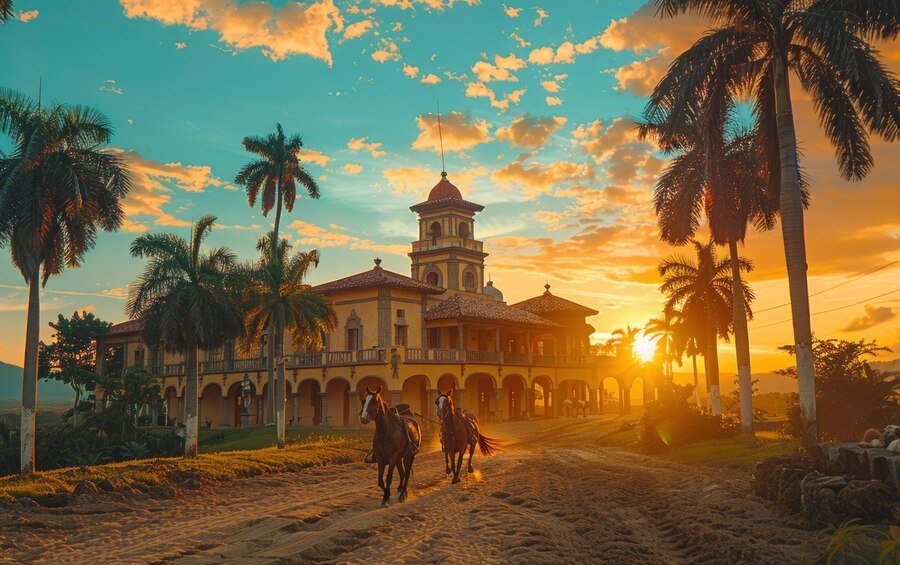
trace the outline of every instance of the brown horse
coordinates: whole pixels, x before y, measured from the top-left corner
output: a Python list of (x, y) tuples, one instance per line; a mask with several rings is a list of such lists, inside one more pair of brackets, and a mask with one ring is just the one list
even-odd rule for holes
[(438, 417), (441, 423), (441, 441), (445, 456), (446, 474), (453, 473), (452, 485), (458, 483), (463, 457), (468, 448), (468, 455), (467, 471), (471, 473), (475, 471), (471, 463), (476, 442), (480, 448), (482, 455), (488, 456), (492, 455), (499, 449), (500, 445), (496, 439), (489, 438), (480, 434), (477, 416), (454, 409), (452, 397), (453, 389), (445, 393), (440, 393), (436, 401)]
[[(382, 386), (374, 391), (366, 387), (366, 393), (361, 397), (362, 407), (359, 418), (363, 425), (375, 421), (374, 453), (378, 466), (378, 485), (383, 491), (382, 505), (386, 505), (391, 495), (390, 491), (394, 469), (397, 468), (399, 476), (398, 492), (400, 503), (407, 499), (407, 485), (411, 474), (412, 464), (421, 444), (421, 433), (418, 422), (413, 418), (399, 415), (395, 410), (390, 410), (388, 405), (381, 396)], [(388, 470), (386, 482), (384, 478), (385, 466)]]

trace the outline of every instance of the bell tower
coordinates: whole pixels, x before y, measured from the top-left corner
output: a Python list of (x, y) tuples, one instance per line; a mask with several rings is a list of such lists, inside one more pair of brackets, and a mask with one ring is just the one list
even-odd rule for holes
[(474, 227), (474, 214), (483, 210), (485, 206), (464, 200), (458, 188), (449, 181), (446, 172), (442, 172), (440, 181), (432, 188), (426, 201), (410, 207), (411, 211), (419, 215), (419, 240), (412, 243), (411, 262), (411, 278), (456, 291), (481, 293), (484, 286), (484, 259), (488, 254), (483, 252), (483, 242), (475, 240)]

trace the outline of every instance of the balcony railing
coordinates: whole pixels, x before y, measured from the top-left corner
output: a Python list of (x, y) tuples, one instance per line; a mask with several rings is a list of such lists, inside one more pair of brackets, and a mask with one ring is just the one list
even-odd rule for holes
[[(405, 349), (404, 363), (412, 364), (464, 363), (515, 366), (584, 366), (592, 363), (596, 358), (588, 355), (545, 355), (477, 350), (445, 349), (411, 349)], [(298, 354), (288, 357), (286, 367), (292, 369), (310, 367), (360, 365), (383, 365), (387, 363), (385, 349), (373, 348), (359, 350)], [(266, 358), (255, 358), (206, 361), (199, 363), (199, 374), (258, 371), (266, 370)], [(161, 365), (149, 366), (148, 370), (156, 377), (178, 376), (184, 375), (184, 362)]]

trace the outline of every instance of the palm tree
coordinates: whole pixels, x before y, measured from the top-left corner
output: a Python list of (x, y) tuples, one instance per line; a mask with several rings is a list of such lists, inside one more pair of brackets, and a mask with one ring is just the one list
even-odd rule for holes
[(672, 310), (664, 310), (662, 318), (651, 318), (644, 326), (643, 331), (644, 335), (653, 338), (657, 343), (657, 348), (661, 352), (665, 370), (665, 376), (669, 381), (673, 381), (673, 362), (677, 362), (681, 367), (681, 356), (677, 349), (675, 332), (679, 322), (678, 317), (679, 313)]
[[(257, 263), (246, 270), (242, 296), (243, 314), (246, 334), (239, 344), (246, 350), (252, 348), (274, 321), (275, 326), (290, 331), (293, 336), (292, 347), (296, 350), (319, 351), (323, 348), (324, 333), (332, 332), (338, 323), (332, 304), (328, 298), (311, 292), (309, 286), (303, 282), (310, 268), (318, 265), (319, 255), (315, 249), (307, 253), (299, 252), (288, 258), (290, 246), (284, 238), (277, 247), (274, 263), (269, 252), (274, 232), (270, 232), (259, 240), (257, 247), (262, 256)], [(275, 416), (278, 448), (284, 448), (285, 412), (284, 356), (278, 360), (278, 378), (276, 382)], [(283, 351), (283, 344), (279, 342), (275, 344), (278, 351)], [(278, 337), (282, 337), (283, 333), (279, 332)]]
[[(742, 430), (749, 435), (753, 433), (751, 376), (747, 312), (740, 289), (742, 285), (737, 245), (745, 239), (748, 225), (752, 223), (759, 229), (773, 229), (779, 202), (769, 189), (769, 175), (759, 142), (761, 136), (730, 126), (735, 111), (734, 102), (713, 80), (705, 100), (692, 102), (691, 120), (682, 124), (662, 142), (664, 152), (677, 154), (658, 180), (654, 188), (654, 206), (659, 219), (661, 239), (675, 245), (682, 245), (692, 238), (700, 224), (701, 214), (706, 214), (713, 241), (719, 244), (727, 244), (729, 248), (733, 284), (732, 293), (736, 355), (738, 368)], [(638, 125), (641, 137), (656, 136), (662, 140), (666, 124), (649, 122)], [(805, 203), (805, 182), (801, 178)]]
[(0, 130), (11, 138), (12, 148), (8, 155), (0, 151), (0, 247), (8, 245), (13, 265), (20, 271), (29, 289), (23, 381), (21, 428), (21, 475), (28, 475), (34, 472), (35, 420), (40, 322), (39, 292), (51, 276), (61, 274), (64, 268), (80, 266), (84, 254), (94, 246), (99, 230), (116, 231), (124, 218), (121, 201), (131, 187), (128, 172), (119, 158), (103, 149), (113, 134), (108, 122), (101, 113), (86, 107), (54, 104), (44, 108), (20, 94), (0, 88)]
[(9, 17), (13, 16), (13, 9), (12, 0), (0, 0), (0, 23), (5, 23)]
[(126, 309), (130, 317), (143, 320), (142, 340), (147, 344), (162, 343), (167, 351), (185, 354), (185, 457), (196, 457), (198, 450), (199, 419), (198, 414), (198, 348), (215, 348), (242, 334), (243, 326), (231, 291), (228, 287), (227, 278), (235, 263), (235, 256), (228, 248), (218, 247), (201, 254), (201, 248), (215, 221), (213, 215), (204, 215), (193, 227), (189, 242), (174, 234), (148, 234), (140, 236), (132, 242), (130, 251), (133, 257), (148, 257), (148, 263), (130, 291)]
[[(250, 136), (243, 138), (243, 145), (246, 150), (260, 157), (247, 164), (240, 170), (235, 179), (236, 184), (246, 187), (249, 206), (254, 207), (259, 196), (264, 217), (275, 207), (275, 215), (271, 252), (273, 263), (277, 252), (282, 206), (289, 212), (293, 209), (296, 197), (298, 183), (307, 190), (308, 195), (314, 199), (319, 197), (319, 188), (312, 176), (301, 166), (298, 152), (304, 146), (301, 137), (296, 135), (286, 138), (281, 125), (276, 123), (276, 133), (261, 137)], [(268, 382), (270, 383), (267, 401), (269, 422), (272, 418), (274, 401), (272, 388), (276, 342), (283, 342), (283, 329), (273, 325), (268, 328)], [(279, 371), (280, 379), (283, 379), (283, 365), (279, 365)], [(278, 359), (282, 358), (284, 352), (279, 350)], [(274, 296), (273, 301), (277, 302), (278, 298)], [(276, 322), (273, 316), (272, 323)]]
[(625, 329), (619, 328), (612, 332), (612, 336), (609, 341), (616, 349), (616, 356), (624, 356), (631, 359), (633, 355), (633, 347), (638, 335), (642, 330), (639, 328), (631, 328), (628, 323)]
[(793, 71), (812, 100), (829, 141), (835, 146), (841, 175), (848, 180), (861, 180), (874, 165), (867, 140), (871, 131), (892, 142), (900, 133), (900, 83), (884, 65), (869, 41), (894, 40), (900, 32), (900, 17), (895, 2), (860, 2), (833, 0), (772, 0), (750, 3), (743, 0), (655, 0), (658, 12), (667, 18), (686, 13), (709, 17), (720, 27), (709, 32), (675, 60), (650, 97), (648, 116), (664, 111), (671, 132), (688, 118), (685, 101), (701, 99), (712, 76), (734, 94), (752, 97), (758, 121), (757, 127), (765, 138), (772, 185), (778, 190), (791, 303), (804, 442), (808, 448), (817, 442), (815, 387), (803, 227), (803, 203), (788, 71)]
[[(711, 393), (711, 409), (714, 414), (721, 414), (717, 346), (717, 336), (727, 339), (733, 327), (730, 260), (717, 260), (714, 241), (704, 244), (692, 239), (697, 257), (696, 265), (687, 259), (676, 256), (662, 261), (658, 270), (664, 281), (659, 290), (668, 297), (665, 310), (680, 308), (683, 316), (693, 324), (703, 322), (705, 326), (706, 351), (705, 360), (707, 378)], [(752, 291), (742, 282), (743, 296), (748, 304), (753, 297)], [(750, 270), (750, 264), (741, 258), (740, 262), (742, 270)]]

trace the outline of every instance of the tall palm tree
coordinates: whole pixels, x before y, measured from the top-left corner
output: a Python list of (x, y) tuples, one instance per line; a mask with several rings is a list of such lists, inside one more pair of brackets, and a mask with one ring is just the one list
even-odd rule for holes
[[(254, 207), (259, 197), (264, 217), (275, 207), (275, 217), (270, 252), (274, 263), (277, 251), (282, 207), (288, 212), (292, 211), (297, 195), (297, 185), (304, 187), (310, 197), (316, 199), (320, 195), (318, 185), (309, 173), (301, 166), (298, 152), (304, 146), (301, 137), (296, 135), (287, 138), (284, 133), (281, 124), (276, 124), (276, 133), (264, 137), (248, 136), (243, 139), (244, 149), (260, 157), (246, 164), (235, 177), (235, 183), (246, 187), (249, 206)], [(268, 354), (268, 395), (267, 402), (269, 423), (272, 421), (274, 400), (272, 383), (275, 367), (276, 343), (283, 342), (283, 329), (273, 325), (268, 328), (267, 340)], [(283, 365), (278, 365), (279, 379), (283, 379)], [(283, 351), (278, 350), (278, 358), (282, 359)]]
[(101, 113), (86, 107), (54, 104), (43, 108), (23, 95), (0, 88), (0, 131), (11, 138), (12, 148), (8, 155), (0, 151), (0, 247), (9, 245), (12, 263), (20, 272), (29, 288), (24, 361), (21, 426), (21, 473), (25, 476), (34, 472), (35, 423), (40, 317), (39, 292), (51, 276), (61, 274), (65, 267), (77, 267), (85, 253), (94, 246), (99, 230), (116, 231), (124, 218), (121, 201), (130, 188), (130, 178), (124, 165), (117, 156), (103, 150), (113, 134), (109, 124)]
[(185, 457), (196, 457), (198, 450), (199, 418), (198, 409), (198, 350), (219, 347), (228, 340), (242, 335), (243, 328), (238, 309), (227, 283), (229, 274), (235, 264), (235, 255), (227, 247), (217, 247), (203, 253), (202, 246), (215, 221), (215, 216), (205, 215), (194, 224), (189, 242), (174, 234), (145, 234), (132, 241), (130, 250), (133, 257), (146, 257), (149, 261), (135, 284), (130, 289), (126, 309), (130, 317), (143, 320), (142, 340), (146, 343), (162, 343), (166, 350), (183, 354), (185, 361)]
[[(744, 241), (749, 223), (763, 230), (773, 229), (778, 209), (778, 197), (770, 190), (767, 166), (759, 141), (761, 136), (734, 126), (735, 101), (712, 80), (705, 100), (688, 102), (693, 108), (690, 120), (664, 138), (665, 124), (649, 122), (638, 125), (642, 137), (656, 136), (661, 139), (664, 152), (677, 154), (659, 178), (654, 188), (654, 205), (659, 220), (661, 240), (680, 246), (694, 236), (700, 224), (701, 215), (705, 213), (713, 241), (728, 245), (731, 264), (735, 345), (738, 370), (742, 429), (747, 434), (753, 433), (751, 376), (747, 311), (743, 300), (737, 243)], [(804, 200), (806, 196), (804, 180), (803, 185)]]
[[(693, 323), (703, 320), (705, 325), (706, 350), (705, 361), (707, 377), (711, 392), (711, 409), (714, 414), (721, 414), (721, 407), (717, 347), (717, 336), (728, 339), (733, 326), (730, 260), (717, 260), (714, 241), (704, 244), (692, 239), (697, 257), (696, 264), (685, 258), (676, 256), (662, 261), (658, 270), (664, 281), (660, 288), (661, 292), (668, 297), (665, 309), (679, 308), (685, 317)], [(746, 284), (742, 284), (743, 296), (748, 304), (754, 294)], [(750, 270), (750, 264), (741, 258), (741, 270)]]
[(773, 184), (779, 191), (781, 219), (790, 292), (804, 442), (808, 448), (817, 442), (815, 386), (803, 226), (803, 203), (788, 72), (793, 71), (803, 89), (809, 94), (828, 139), (835, 148), (841, 174), (846, 180), (860, 180), (874, 165), (867, 140), (870, 131), (891, 142), (900, 135), (900, 82), (886, 69), (870, 42), (895, 39), (900, 31), (900, 13), (895, 2), (858, 2), (850, 0), (768, 0), (750, 3), (743, 0), (654, 0), (658, 12), (666, 18), (687, 13), (711, 18), (717, 26), (676, 59), (651, 96), (647, 114), (663, 111), (672, 130), (689, 118), (682, 110), (685, 101), (700, 99), (712, 76), (736, 95), (751, 95), (760, 131), (769, 141), (767, 157)]
[[(676, 349), (679, 355), (688, 355), (692, 360), (695, 401), (697, 407), (701, 408), (701, 394), (699, 385), (699, 381), (697, 361), (697, 355), (700, 355), (704, 349), (699, 342), (702, 337), (702, 331), (695, 331), (696, 324), (692, 324), (687, 320), (681, 317), (676, 326), (674, 335)], [(707, 377), (707, 386), (709, 381)]]
[(4, 23), (7, 19), (13, 15), (13, 9), (12, 0), (0, 0), (0, 23)]
[[(275, 262), (270, 254), (271, 244), (275, 232), (270, 232), (259, 240), (256, 248), (262, 254), (257, 263), (246, 270), (242, 294), (243, 314), (246, 334), (240, 343), (243, 349), (252, 349), (274, 320), (275, 326), (290, 331), (293, 337), (292, 344), (294, 350), (319, 351), (324, 347), (323, 338), (326, 333), (333, 331), (337, 324), (337, 320), (332, 303), (327, 297), (312, 293), (309, 286), (303, 282), (310, 268), (318, 265), (319, 257), (317, 251), (299, 252), (289, 257), (289, 246), (287, 240), (282, 239), (276, 249)], [(283, 373), (285, 358), (281, 357), (277, 362), (279, 367), (279, 377), (276, 381), (275, 416), (277, 435), (277, 446), (283, 449), (285, 430), (285, 387)], [(278, 351), (283, 351), (283, 343), (279, 342), (275, 344)], [(279, 332), (279, 340), (284, 335)]]

